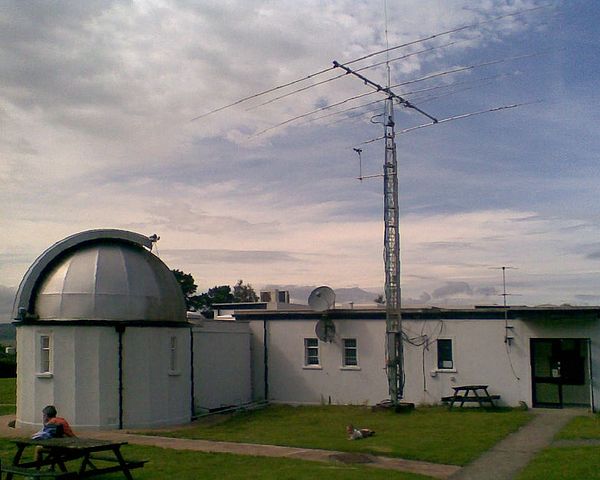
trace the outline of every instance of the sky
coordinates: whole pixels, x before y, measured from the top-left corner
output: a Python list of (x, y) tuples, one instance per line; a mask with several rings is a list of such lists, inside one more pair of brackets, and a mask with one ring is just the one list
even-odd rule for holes
[[(201, 291), (242, 279), (258, 289), (268, 286), (353, 288), (383, 293), (383, 188), (380, 176), (359, 181), (359, 159), (353, 148), (362, 148), (362, 174), (381, 174), (385, 147), (378, 139), (383, 133), (380, 121), (384, 97), (379, 91), (271, 129), (295, 117), (374, 91), (352, 74), (315, 86), (342, 73), (330, 68), (334, 59), (357, 69), (389, 60), (392, 90), (439, 119), (515, 104), (523, 106), (443, 123), (401, 134), (402, 130), (429, 122), (427, 118), (397, 104), (395, 113), (400, 205), (402, 296), (404, 305), (502, 304), (502, 265), (507, 269), (508, 304), (600, 305), (600, 209), (598, 205), (600, 92), (599, 3), (595, 1), (481, 0), (402, 0), (260, 1), (4, 1), (0, 5), (0, 318), (8, 320), (14, 292), (29, 265), (50, 245), (76, 232), (99, 228), (116, 228), (160, 236), (158, 254), (168, 266), (192, 273)], [(300, 79), (306, 80), (209, 115), (204, 114), (249, 96)], [(382, 86), (387, 82), (385, 64), (359, 72)], [(362, 56), (429, 37), (433, 38), (351, 63)], [(454, 33), (434, 36), (464, 26)]]

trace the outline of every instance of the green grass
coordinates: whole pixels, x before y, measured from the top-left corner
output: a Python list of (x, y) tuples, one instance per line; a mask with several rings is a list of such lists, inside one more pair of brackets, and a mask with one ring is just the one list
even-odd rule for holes
[(16, 404), (16, 378), (0, 378), (0, 404)]
[(600, 457), (597, 446), (587, 446), (583, 447), (574, 447), (548, 448), (542, 451), (517, 477), (518, 480), (591, 480), (600, 479)]
[[(518, 477), (518, 480), (534, 480), (538, 479), (549, 480), (576, 480), (583, 479), (587, 480), (600, 479), (600, 455), (598, 455), (598, 446), (571, 446), (567, 447), (548, 447), (539, 454), (534, 459)], [(575, 417), (556, 435), (555, 440), (600, 440), (600, 415)]]
[[(363, 466), (322, 463), (280, 458), (271, 458), (165, 449), (154, 447), (127, 445), (122, 450), (125, 458), (150, 459), (144, 468), (135, 470), (133, 474), (136, 480), (175, 478), (179, 480), (213, 479), (244, 480), (252, 479), (279, 480), (313, 480), (317, 478), (325, 478), (335, 480), (363, 480), (367, 478), (377, 480), (424, 480), (430, 477)], [(0, 439), (0, 457), (3, 462), (11, 462), (16, 447), (8, 440)], [(121, 472), (100, 477), (106, 480), (123, 478)]]
[(7, 415), (16, 413), (16, 378), (0, 378), (0, 415)]
[(593, 416), (584, 416), (576, 417), (570, 421), (566, 427), (557, 435), (556, 439), (563, 439), (567, 440), (580, 439), (600, 439), (600, 415), (597, 414)]
[[(452, 411), (440, 407), (421, 408), (409, 413), (399, 414), (389, 411), (371, 412), (369, 408), (353, 406), (332, 406), (296, 407), (280, 405), (274, 405), (265, 409), (237, 414), (220, 423), (209, 417), (198, 422), (195, 426), (174, 431), (153, 432), (158, 435), (176, 437), (280, 445), (365, 453), (459, 465), (463, 465), (476, 458), (504, 437), (526, 423), (532, 417), (528, 412), (517, 410), (488, 411), (477, 409), (456, 409)], [(376, 436), (358, 441), (350, 441), (346, 439), (345, 426), (350, 423), (375, 430)]]

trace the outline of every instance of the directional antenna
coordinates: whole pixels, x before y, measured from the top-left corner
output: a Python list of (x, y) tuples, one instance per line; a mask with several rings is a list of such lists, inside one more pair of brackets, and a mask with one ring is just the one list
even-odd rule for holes
[(323, 312), (332, 308), (335, 304), (335, 292), (330, 287), (326, 286), (321, 286), (314, 289), (310, 294), (308, 299), (308, 303), (312, 310), (319, 312)]

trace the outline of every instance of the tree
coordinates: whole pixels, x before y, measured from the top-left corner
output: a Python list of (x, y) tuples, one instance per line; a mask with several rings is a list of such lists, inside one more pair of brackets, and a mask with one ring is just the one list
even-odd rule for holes
[(179, 270), (175, 269), (172, 271), (182, 291), (186, 304), (187, 311), (198, 311), (202, 306), (200, 300), (200, 296), (194, 294), (197, 292), (197, 286), (192, 275)]
[(212, 287), (205, 293), (204, 293), (199, 296), (201, 305), (206, 308), (210, 308), (213, 304), (218, 303), (231, 303), (234, 301), (234, 297), (231, 291), (231, 286), (226, 285)]
[(384, 305), (386, 302), (384, 296), (381, 294), (380, 294), (373, 300), (376, 304), (380, 305)]
[(248, 302), (256, 302), (259, 298), (252, 286), (249, 284), (244, 284), (241, 278), (234, 287), (233, 290), (233, 301), (237, 303)]

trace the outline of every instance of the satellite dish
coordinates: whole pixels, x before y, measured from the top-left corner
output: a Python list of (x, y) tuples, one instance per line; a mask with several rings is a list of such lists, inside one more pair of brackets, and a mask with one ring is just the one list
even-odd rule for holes
[(336, 331), (334, 323), (328, 318), (323, 319), (318, 321), (315, 328), (315, 331), (317, 338), (323, 342), (332, 342), (335, 337), (335, 331)]
[(314, 289), (309, 296), (308, 301), (309, 306), (314, 310), (320, 312), (331, 309), (335, 304), (335, 292), (330, 287), (326, 286), (321, 286)]

